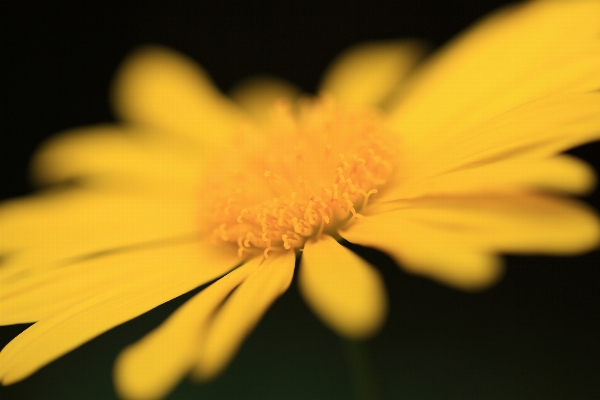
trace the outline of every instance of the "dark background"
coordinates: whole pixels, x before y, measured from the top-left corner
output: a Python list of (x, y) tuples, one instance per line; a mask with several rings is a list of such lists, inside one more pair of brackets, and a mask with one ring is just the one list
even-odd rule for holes
[[(285, 78), (313, 93), (328, 62), (343, 49), (359, 41), (405, 37), (425, 38), (436, 48), (490, 10), (508, 2), (485, 0), (338, 2), (334, 1), (282, 2), (223, 2), (213, 5), (200, 1), (79, 1), (1, 2), (0, 11), (0, 154), (2, 177), (0, 199), (28, 194), (27, 162), (40, 141), (66, 128), (114, 120), (106, 97), (115, 68), (131, 50), (145, 43), (159, 43), (173, 48), (199, 61), (212, 75), (217, 85), (224, 91), (248, 75), (271, 74)], [(379, 265), (384, 275), (390, 298), (390, 313), (386, 328), (366, 345), (385, 399), (600, 399), (599, 251), (573, 258), (508, 257), (506, 279), (481, 294), (465, 294), (420, 278), (406, 275), (383, 256), (368, 251), (361, 254)], [(303, 303), (294, 285), (270, 310), (227, 371), (213, 383), (201, 386), (185, 381), (169, 399), (345, 399), (353, 397), (341, 340), (319, 323)], [(190, 295), (180, 297), (135, 320), (110, 331), (46, 367), (20, 383), (0, 389), (1, 399), (114, 399), (111, 378), (112, 362), (120, 349), (141, 337)], [(573, 151), (599, 168), (600, 143), (594, 143)], [(0, 327), (0, 348), (23, 330), (26, 325)], [(600, 195), (598, 190), (585, 199), (600, 209)]]

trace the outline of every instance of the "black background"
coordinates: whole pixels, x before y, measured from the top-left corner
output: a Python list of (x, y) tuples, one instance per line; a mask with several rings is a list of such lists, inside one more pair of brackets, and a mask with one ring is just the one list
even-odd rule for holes
[[(1, 2), (0, 9), (0, 123), (1, 199), (30, 193), (27, 174), (28, 159), (42, 140), (66, 128), (114, 120), (106, 97), (115, 68), (131, 50), (142, 44), (157, 43), (171, 47), (199, 61), (211, 74), (218, 86), (225, 91), (247, 76), (257, 74), (277, 75), (295, 83), (308, 92), (314, 92), (329, 61), (343, 49), (359, 41), (405, 37), (426, 38), (435, 48), (505, 1), (348, 1), (264, 2), (222, 2), (215, 5), (200, 1), (91, 1)], [(376, 263), (385, 276), (390, 298), (390, 317), (382, 333), (367, 344), (383, 395), (390, 399), (600, 399), (600, 346), (599, 251), (573, 258), (507, 257), (507, 275), (501, 283), (480, 294), (465, 294), (401, 272), (386, 257), (364, 250), (361, 254)], [(338, 399), (353, 398), (341, 341), (316, 320), (303, 303), (294, 285), (270, 310), (227, 371), (217, 380), (201, 387), (186, 381), (168, 398), (222, 399)], [(120, 349), (141, 337), (190, 295), (180, 297), (139, 318), (110, 331), (46, 367), (20, 383), (0, 389), (1, 399), (114, 399), (111, 378), (112, 362)], [(600, 143), (578, 147), (574, 152), (600, 169)], [(0, 327), (0, 347), (27, 326)], [(597, 190), (585, 199), (599, 210), (600, 194)]]

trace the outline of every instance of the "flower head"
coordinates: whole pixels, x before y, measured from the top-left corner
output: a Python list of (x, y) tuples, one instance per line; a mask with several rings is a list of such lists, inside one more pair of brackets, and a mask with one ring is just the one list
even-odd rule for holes
[(395, 157), (393, 136), (387, 132), (381, 116), (371, 109), (353, 109), (342, 107), (329, 97), (313, 101), (299, 101), (298, 116), (293, 115), (288, 104), (278, 103), (272, 111), (272, 120), (258, 132), (252, 125), (235, 133), (234, 146), (213, 154), (210, 170), (219, 172), (209, 175), (203, 186), (212, 190), (203, 209), (210, 220), (201, 222), (203, 227), (211, 227), (215, 237), (222, 242), (238, 245), (238, 256), (262, 254), (267, 259), (270, 252), (303, 249), (307, 240), (318, 240), (323, 234), (336, 236), (338, 229), (363, 216), (358, 213), (367, 207), (369, 197), (386, 184), (392, 174)]
[(600, 3), (533, 1), (496, 12), (417, 69), (422, 48), (410, 41), (361, 45), (339, 57), (323, 80), (322, 92), (314, 97), (300, 96), (293, 86), (271, 78), (242, 83), (229, 100), (217, 92), (199, 66), (163, 47), (142, 49), (124, 64), (114, 84), (114, 106), (124, 123), (78, 129), (49, 141), (32, 162), (36, 182), (50, 187), (37, 196), (9, 201), (1, 206), (0, 324), (36, 322), (0, 352), (0, 379), (4, 385), (16, 382), (86, 341), (183, 293), (210, 283), (151, 333), (122, 353), (114, 371), (120, 394), (133, 399), (164, 396), (186, 373), (207, 380), (221, 372), (273, 301), (289, 287), (299, 258), (298, 284), (305, 299), (322, 321), (344, 337), (367, 338), (381, 329), (387, 310), (384, 285), (378, 271), (343, 245), (343, 240), (381, 250), (392, 256), (403, 269), (466, 290), (478, 290), (496, 282), (503, 270), (497, 253), (573, 254), (596, 248), (600, 238), (598, 219), (592, 210), (565, 195), (583, 193), (594, 185), (594, 172), (582, 162), (560, 152), (600, 137)]

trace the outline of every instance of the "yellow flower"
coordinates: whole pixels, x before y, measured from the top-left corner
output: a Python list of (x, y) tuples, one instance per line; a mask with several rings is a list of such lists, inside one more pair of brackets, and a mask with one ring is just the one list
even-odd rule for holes
[(563, 195), (584, 193), (594, 185), (594, 174), (586, 164), (560, 152), (600, 137), (600, 3), (533, 1), (494, 13), (415, 70), (422, 49), (410, 41), (361, 45), (339, 57), (325, 76), (320, 94), (314, 99), (300, 97), (292, 85), (272, 79), (252, 80), (240, 86), (229, 101), (216, 91), (202, 69), (177, 54), (159, 47), (142, 50), (125, 63), (115, 82), (114, 103), (123, 124), (77, 129), (48, 142), (32, 162), (35, 182), (51, 187), (37, 196), (7, 202), (1, 206), (0, 324), (36, 322), (0, 352), (0, 378), (3, 384), (15, 383), (88, 340), (179, 295), (213, 281), (150, 334), (120, 354), (114, 371), (118, 389), (125, 398), (163, 397), (185, 374), (207, 380), (221, 372), (273, 301), (290, 286), (297, 256), (299, 260), (298, 282), (301, 292), (320, 320), (342, 336), (365, 339), (379, 330), (387, 313), (384, 285), (375, 269), (338, 242), (343, 240), (383, 250), (404, 269), (465, 290), (478, 290), (495, 282), (503, 272), (497, 253), (573, 254), (596, 248), (600, 237), (598, 219), (588, 207)]

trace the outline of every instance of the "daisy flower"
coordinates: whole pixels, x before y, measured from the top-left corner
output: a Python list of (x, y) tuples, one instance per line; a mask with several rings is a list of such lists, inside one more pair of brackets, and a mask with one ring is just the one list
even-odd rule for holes
[(33, 179), (47, 189), (34, 196), (1, 204), (0, 324), (34, 323), (0, 352), (0, 381), (6, 385), (22, 380), (43, 366), (106, 331), (190, 290), (209, 284), (158, 327), (119, 355), (115, 369), (116, 388), (124, 398), (164, 397), (186, 374), (204, 381), (221, 373), (268, 307), (290, 286), (296, 265), (299, 290), (318, 318), (340, 335), (354, 339), (368, 338), (380, 330), (387, 312), (384, 283), (376, 269), (343, 245), (345, 241), (382, 250), (403, 269), (464, 290), (480, 290), (497, 281), (503, 272), (499, 253), (577, 254), (598, 246), (600, 227), (594, 211), (565, 195), (586, 193), (594, 184), (594, 173), (585, 163), (561, 152), (600, 137), (600, 2), (556, 2), (539, 0), (509, 7), (494, 13), (417, 67), (423, 50), (413, 41), (362, 44), (340, 56), (325, 75), (318, 96), (304, 97), (291, 85), (276, 79), (250, 79), (226, 98), (218, 92), (202, 69), (174, 51), (156, 47), (142, 49), (125, 62), (114, 83), (113, 102), (122, 123), (83, 128), (67, 132), (45, 144), (33, 160)]

